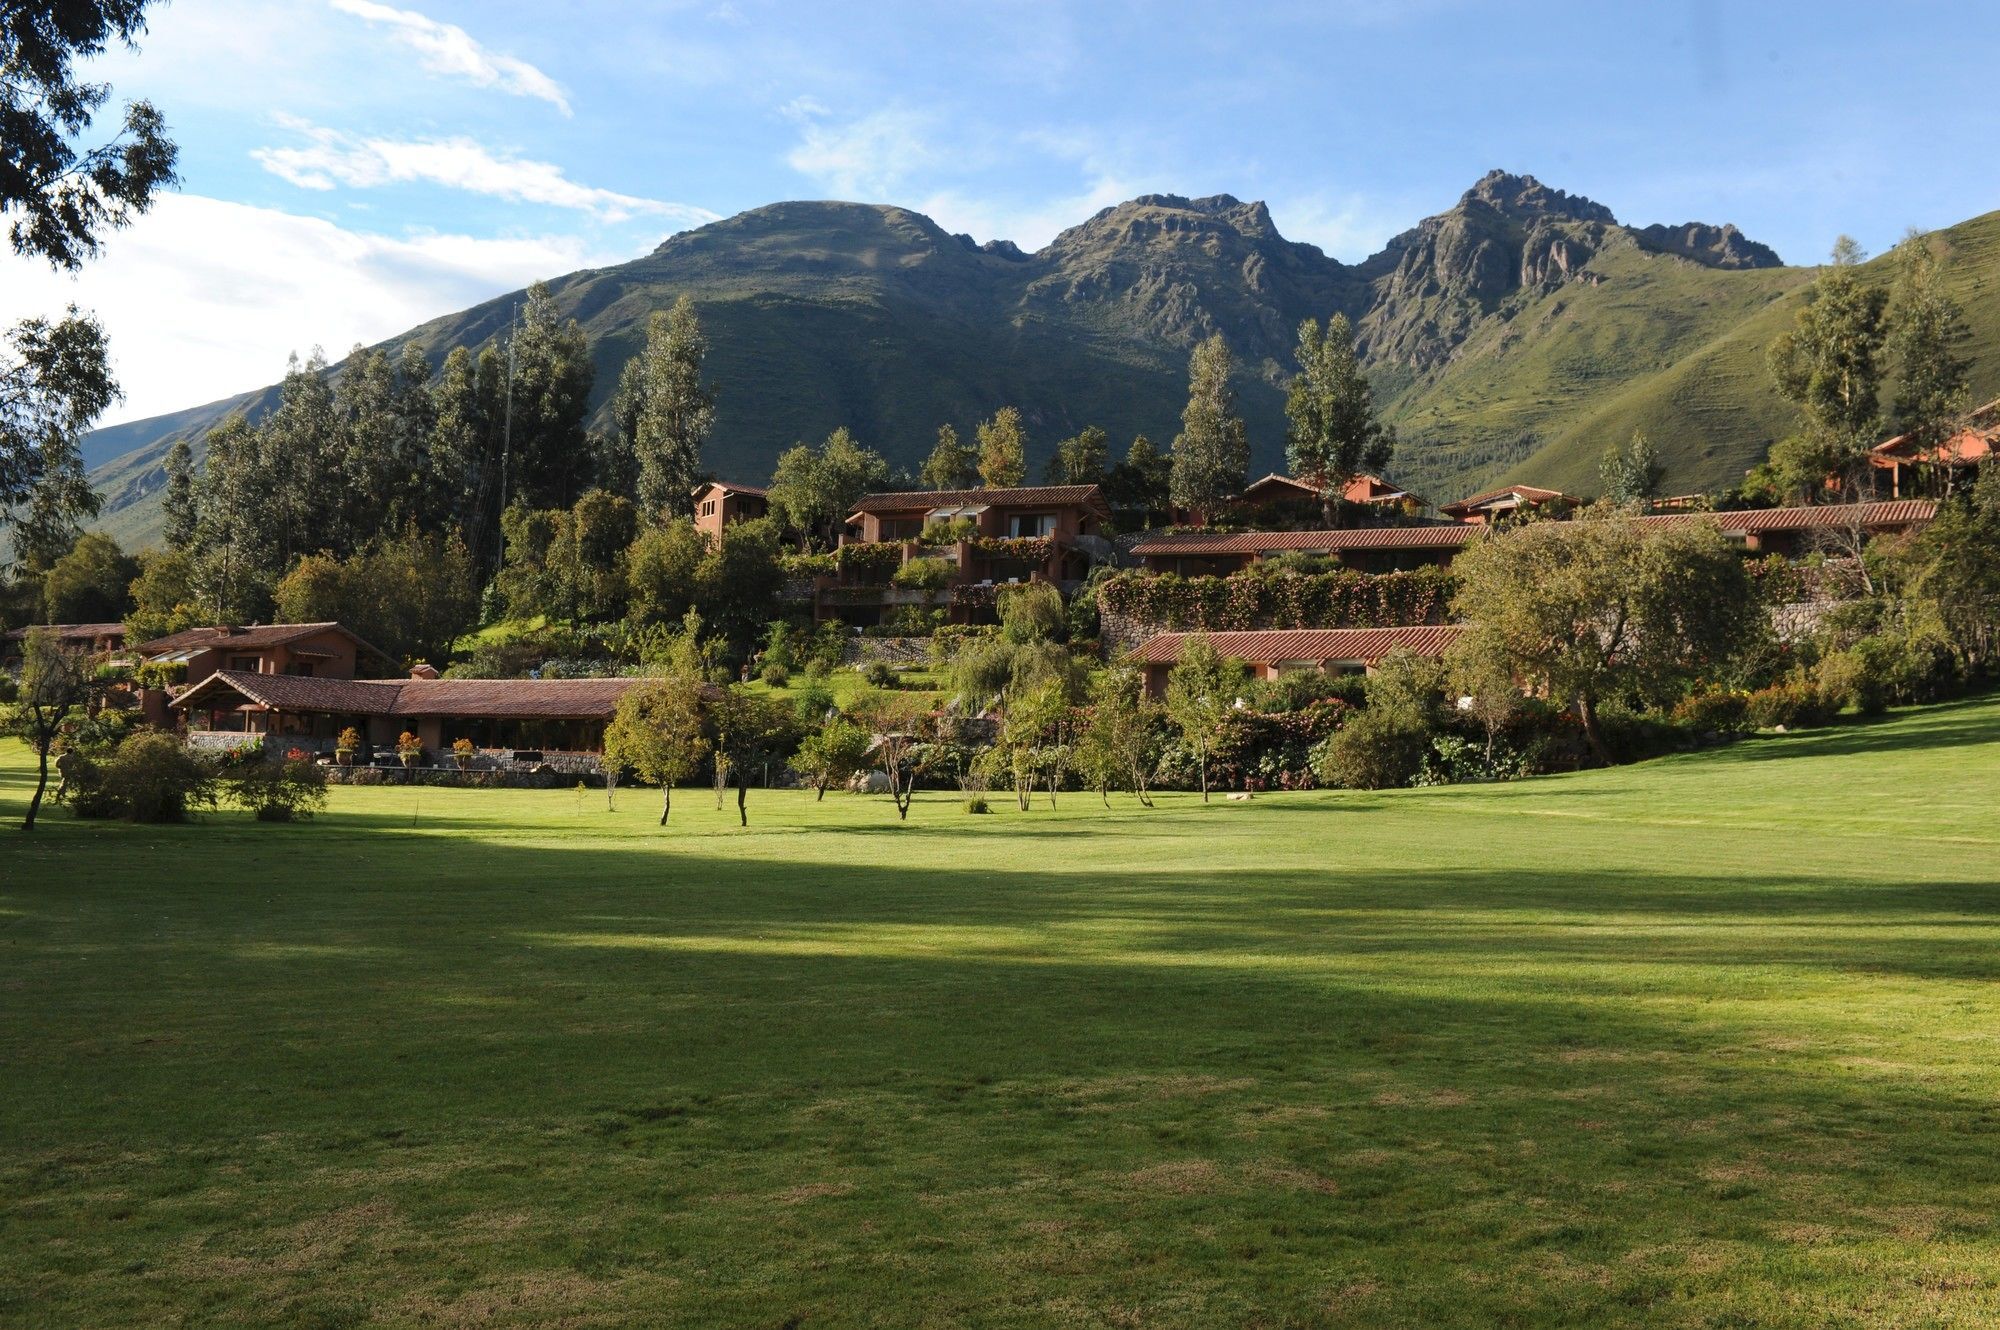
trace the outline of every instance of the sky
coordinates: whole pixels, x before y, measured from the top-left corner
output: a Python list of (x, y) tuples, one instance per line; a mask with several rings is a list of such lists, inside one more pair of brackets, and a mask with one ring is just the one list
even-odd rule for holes
[(1265, 199), (1282, 233), (1354, 262), (1498, 166), (1600, 201), (1628, 223), (1733, 222), (1792, 262), (1814, 262), (1845, 232), (1876, 253), (1911, 227), (1943, 226), (2000, 207), (2000, 98), (1990, 96), (2000, 5), (1655, 0), (1572, 9), (1452, 0), (1302, 0), (1298, 3), (1031, 2), (836, 3), (380, 0), (174, 0), (155, 7), (142, 46), (93, 61), (86, 74), (161, 109), (181, 150), (181, 184), (75, 279), (11, 257), (0, 260), (0, 323), (78, 303), (105, 321), (125, 396), (105, 424), (191, 406), (276, 380), (290, 353), (370, 342), (539, 278), (638, 257), (672, 233), (764, 203), (807, 197), (895, 203), (927, 213), (948, 229), (1036, 248), (1100, 208), (1150, 191)]

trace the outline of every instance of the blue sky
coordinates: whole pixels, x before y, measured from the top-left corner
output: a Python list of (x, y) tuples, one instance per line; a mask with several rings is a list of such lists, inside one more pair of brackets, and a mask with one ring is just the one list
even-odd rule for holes
[(1815, 260), (1843, 230), (1876, 252), (1912, 225), (1941, 226), (1997, 207), (1999, 6), (1660, 3), (1541, 8), (1435, 0), (1330, 0), (1317, 4), (966, 3), (465, 3), (449, 0), (176, 0), (156, 10), (143, 49), (99, 62), (120, 96), (154, 99), (182, 147), (184, 185), (79, 281), (0, 264), (0, 318), (80, 301), (110, 325), (128, 400), (109, 419), (152, 414), (271, 381), (290, 351), (372, 340), (539, 276), (635, 257), (675, 230), (774, 200), (816, 196), (895, 202), (927, 212), (949, 228), (1036, 247), (1098, 208), (1142, 192), (1227, 193), (1267, 200), (1282, 231), (1355, 261), (1498, 165), (1599, 200), (1628, 222), (1732, 221), (1794, 263)]

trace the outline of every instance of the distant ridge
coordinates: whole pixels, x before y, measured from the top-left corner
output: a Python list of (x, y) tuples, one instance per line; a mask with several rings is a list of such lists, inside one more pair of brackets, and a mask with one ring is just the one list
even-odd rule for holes
[[(697, 300), (721, 401), (708, 462), (720, 474), (760, 480), (785, 447), (843, 424), (896, 461), (915, 464), (945, 421), (964, 433), (1001, 404), (1023, 409), (1036, 471), (1057, 441), (1089, 423), (1106, 427), (1119, 450), (1139, 431), (1165, 445), (1177, 430), (1188, 348), (1219, 331), (1238, 357), (1240, 403), (1253, 435), (1253, 474), (1283, 465), (1282, 390), (1299, 321), (1344, 312), (1354, 321), (1386, 412), (1402, 432), (1395, 476), (1436, 496), (1517, 480), (1591, 492), (1602, 447), (1644, 428), (1661, 452), (1675, 490), (1725, 485), (1762, 456), (1789, 419), (1763, 372), (1763, 349), (1812, 275), (1724, 222), (1627, 227), (1604, 204), (1497, 170), (1362, 262), (1348, 265), (1281, 234), (1263, 202), (1151, 193), (1099, 211), (1031, 254), (1002, 239), (979, 244), (903, 207), (825, 201), (773, 203), (672, 237), (633, 262), (551, 279), (558, 304), (590, 334), (600, 408), (653, 312), (685, 291)], [(267, 410), (272, 388), (93, 433), (86, 452), (107, 502), (104, 525), (130, 544), (153, 538), (164, 450), (177, 436), (198, 440), (231, 410)], [(1979, 278), (2000, 262), (2000, 213), (1951, 228), (1946, 273), (1975, 327), (1975, 389), (2000, 393), (2000, 285)], [(515, 293), (422, 324), (383, 345), (418, 341), (436, 363), (453, 345), (480, 346), (502, 332)]]

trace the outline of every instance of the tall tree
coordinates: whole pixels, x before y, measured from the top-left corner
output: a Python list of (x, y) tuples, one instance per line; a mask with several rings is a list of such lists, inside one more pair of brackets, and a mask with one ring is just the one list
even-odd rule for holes
[(1016, 407), (1008, 406), (999, 409), (992, 418), (979, 424), (977, 430), (979, 453), (978, 469), (983, 484), (991, 489), (1019, 486), (1026, 476), (1026, 440), (1020, 413)]
[(747, 787), (754, 773), (767, 770), (772, 763), (782, 763), (798, 745), (799, 725), (794, 709), (779, 700), (731, 683), (712, 692), (707, 708), (709, 729), (719, 771), (725, 767), (733, 775), (740, 826), (747, 826)]
[(131, 585), (140, 571), (136, 560), (124, 554), (114, 540), (102, 533), (88, 532), (78, 538), (71, 549), (53, 563), (43, 581), (44, 617), (48, 623), (122, 621), (131, 603)]
[(919, 472), (919, 477), (924, 486), (933, 490), (953, 490), (971, 488), (978, 483), (977, 453), (962, 444), (954, 427), (949, 424), (939, 426), (934, 447)]
[(580, 493), (592, 467), (584, 423), (595, 375), (584, 332), (576, 319), (563, 320), (547, 285), (538, 281), (529, 287), (514, 340), (514, 372), (511, 390), (511, 432), (507, 447), (505, 503), (517, 498), (535, 507), (568, 507)]
[(692, 776), (709, 747), (702, 704), (707, 684), (707, 661), (701, 638), (701, 619), (690, 611), (681, 628), (646, 665), (653, 678), (623, 695), (603, 738), (606, 764), (633, 768), (640, 777), (660, 784), (663, 797), (659, 826), (667, 825), (674, 785)]
[[(492, 517), (484, 508), (488, 487), (497, 488), (497, 452), (499, 421), (494, 412), (493, 390), (498, 388), (498, 358), (490, 346), (481, 360), (461, 345), (447, 353), (432, 393), (432, 427), (428, 450), (431, 493), (425, 523), (451, 523), (462, 529), (482, 571), (490, 571), (493, 560)], [(482, 381), (482, 368), (491, 366), (496, 372), (490, 381)]]
[(692, 513), (692, 492), (705, 475), (701, 455), (715, 418), (715, 388), (700, 379), (707, 346), (691, 298), (683, 293), (667, 312), (654, 312), (648, 323), (645, 345), (621, 372), (613, 414), (636, 468), (638, 505), (649, 515), (683, 516)]
[[(146, 0), (68, 0), (61, 4), (0, 4), (0, 210), (15, 254), (45, 259), (56, 269), (73, 271), (98, 254), (104, 232), (125, 226), (175, 180), (176, 152), (158, 112), (144, 100), (126, 106), (120, 133), (98, 145), (81, 142), (111, 94), (109, 85), (78, 80), (75, 65), (103, 54), (114, 42), (134, 49), (145, 28)], [(45, 474), (57, 472), (56, 491), (43, 500), (45, 514), (62, 511), (81, 471), (76, 438), (117, 396), (102, 329), (73, 307), (62, 320), (28, 319), (7, 332), (0, 355), (0, 517), (28, 499)]]
[(266, 527), (257, 517), (262, 495), (257, 473), (259, 438), (244, 416), (234, 412), (205, 436), (206, 463), (197, 485), (197, 548), (200, 554), (193, 581), (202, 602), (218, 622), (247, 617), (256, 600), (252, 588), (262, 572), (269, 571), (274, 561), (266, 544)]
[(774, 512), (787, 526), (799, 532), (803, 543), (817, 539), (831, 544), (834, 530), (863, 495), (888, 483), (889, 468), (882, 456), (858, 443), (844, 426), (836, 429), (817, 450), (802, 442), (780, 456), (768, 495)]
[(1621, 449), (1614, 443), (1608, 446), (1600, 461), (1599, 471), (1603, 497), (1620, 506), (1641, 505), (1657, 497), (1664, 470), (1659, 461), (1657, 453), (1643, 432), (1635, 432), (1629, 446)]
[(1173, 443), (1170, 496), (1173, 503), (1204, 516), (1243, 489), (1249, 456), (1246, 428), (1235, 408), (1235, 395), (1229, 383), (1233, 360), (1223, 339), (1218, 333), (1197, 345), (1190, 358), (1189, 400), (1182, 416), (1182, 430)]
[(1208, 764), (1214, 741), (1224, 718), (1228, 715), (1246, 680), (1242, 662), (1222, 656), (1205, 636), (1186, 640), (1179, 660), (1169, 672), (1164, 705), (1166, 715), (1195, 754), (1202, 801), (1209, 801)]
[(169, 447), (162, 465), (166, 481), (162, 499), (164, 526), (164, 542), (168, 549), (185, 550), (195, 542), (198, 518), (191, 447), (185, 437), (178, 437)]
[(84, 654), (66, 649), (52, 633), (32, 629), (26, 637), (17, 699), (10, 717), (12, 731), (25, 741), (38, 758), (37, 782), (25, 813), (23, 830), (33, 831), (47, 785), (50, 753), (67, 717), (88, 702), (90, 673)]
[(1598, 704), (1604, 697), (1627, 693), (1664, 701), (1697, 677), (1713, 677), (1752, 637), (1762, 615), (1739, 558), (1711, 526), (1649, 530), (1626, 514), (1616, 512), (1565, 522), (1530, 523), (1469, 546), (1452, 565), (1460, 584), (1454, 611), (1472, 624), (1468, 652), (1481, 652), (1517, 679), (1572, 707), (1596, 758), (1613, 761), (1598, 722)]
[(109, 372), (107, 345), (100, 325), (71, 308), (66, 318), (54, 324), (39, 318), (27, 319), (0, 336), (0, 517), (28, 527), (15, 535), (16, 558), (24, 564), (59, 556), (83, 521), (97, 513), (97, 501), (86, 480), (79, 443), (82, 433), (120, 394)]
[(1050, 483), (1060, 485), (1078, 485), (1101, 484), (1108, 478), (1108, 437), (1104, 429), (1088, 425), (1076, 435), (1059, 442), (1046, 468)]
[(1359, 366), (1352, 327), (1344, 314), (1334, 314), (1323, 330), (1316, 320), (1306, 319), (1298, 329), (1297, 358), (1300, 369), (1289, 385), (1285, 409), (1288, 420), (1287, 453), (1293, 475), (1327, 492), (1338, 490), (1362, 471), (1379, 471), (1386, 466), (1394, 450), (1395, 432), (1378, 419), (1369, 382)]
[[(1896, 425), (1920, 450), (1927, 451), (1948, 442), (1960, 425), (1969, 404), (1968, 383), (1969, 360), (1959, 353), (1970, 335), (1961, 307), (1944, 291), (1933, 237), (1914, 231), (1897, 247), (1898, 273), (1889, 308), (1889, 347), (1898, 369), (1894, 414)], [(1956, 468), (1948, 465), (1941, 469), (1948, 492)]]
[(1848, 484), (1856, 480), (1878, 428), (1881, 356), (1887, 331), (1888, 292), (1863, 280), (1857, 270), (1865, 255), (1850, 237), (1837, 240), (1829, 263), (1816, 278), (1791, 326), (1774, 341), (1769, 352), (1770, 369), (1781, 393), (1800, 407), (1800, 429), (1772, 449), (1771, 464), (1783, 488), (1809, 500), (1825, 492), (1824, 480), (1831, 475)]
[(1143, 433), (1134, 438), (1123, 461), (1114, 468), (1106, 488), (1115, 506), (1151, 513), (1163, 510), (1170, 504), (1171, 457), (1162, 451)]
[(303, 363), (293, 356), (280, 386), (278, 405), (254, 432), (252, 472), (261, 497), (248, 509), (252, 522), (266, 530), (272, 578), (284, 571), (299, 554), (330, 546), (345, 549), (353, 542), (342, 510), (346, 493), (346, 441), (323, 353), (317, 347)]

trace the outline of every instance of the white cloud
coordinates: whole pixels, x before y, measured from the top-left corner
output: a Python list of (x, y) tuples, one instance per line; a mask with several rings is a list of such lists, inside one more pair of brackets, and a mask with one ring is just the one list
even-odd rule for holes
[(337, 359), (355, 342), (370, 343), (535, 280), (633, 258), (633, 253), (603, 251), (571, 236), (485, 238), (438, 233), (396, 237), (353, 231), (325, 220), (198, 196), (169, 194), (132, 227), (109, 238), (104, 256), (74, 278), (13, 257), (0, 262), (0, 325), (31, 314), (55, 314), (71, 302), (96, 313), (109, 332), (115, 371), (127, 397), (102, 423), (116, 423), (200, 404), (277, 380), (289, 352), (321, 345)]
[(1356, 197), (1333, 199), (1323, 194), (1270, 202), (1273, 220), (1286, 239), (1314, 244), (1330, 256), (1351, 264), (1375, 254), (1387, 240), (1409, 227), (1424, 212), (1413, 205), (1399, 208), (1385, 206), (1380, 200)]
[(478, 86), (496, 88), (512, 94), (539, 99), (556, 106), (566, 117), (572, 113), (564, 89), (554, 80), (532, 64), (487, 49), (462, 28), (435, 20), (416, 11), (399, 9), (369, 0), (328, 0), (335, 10), (391, 29), (398, 40), (420, 53), (424, 68), (434, 73), (463, 79)]
[(824, 109), (807, 97), (787, 104), (787, 112), (804, 123), (800, 139), (785, 158), (792, 168), (815, 180), (840, 198), (861, 201), (888, 201), (912, 174), (940, 165), (942, 156), (927, 140), (929, 117), (903, 108), (886, 108), (846, 122), (832, 123), (824, 119)]
[(583, 185), (568, 178), (556, 164), (495, 154), (464, 135), (430, 141), (365, 138), (284, 117), (280, 122), (309, 139), (309, 147), (259, 148), (250, 155), (266, 169), (299, 187), (324, 191), (339, 185), (368, 188), (397, 183), (427, 183), (503, 199), (587, 211), (607, 222), (621, 222), (637, 216), (659, 216), (692, 225), (715, 220), (715, 213), (692, 205), (647, 199)]

